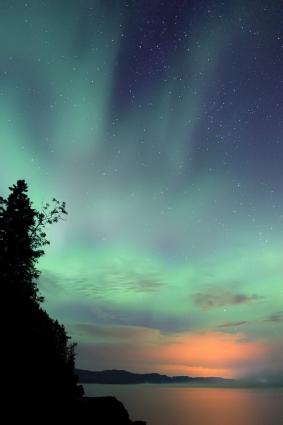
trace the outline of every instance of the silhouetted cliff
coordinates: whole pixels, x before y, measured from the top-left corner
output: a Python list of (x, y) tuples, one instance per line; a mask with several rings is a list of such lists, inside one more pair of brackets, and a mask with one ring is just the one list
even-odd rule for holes
[(55, 423), (64, 424), (130, 425), (134, 423), (129, 419), (129, 415), (122, 403), (112, 397), (93, 398), (83, 397), (83, 387), (78, 384), (75, 369), (75, 344), (71, 343), (63, 325), (49, 316), (42, 306), (43, 299), (38, 290), (38, 279), (40, 272), (37, 267), (39, 258), (44, 254), (44, 247), (50, 243), (46, 237), (45, 226), (57, 222), (66, 214), (65, 204), (53, 199), (52, 204), (45, 204), (40, 212), (34, 208), (27, 194), (28, 186), (24, 180), (20, 180), (10, 188), (10, 193), (7, 199), (0, 196), (0, 277), (3, 315), (4, 355), (5, 379), (2, 391), (2, 415), (5, 419), (3, 423), (28, 424)]

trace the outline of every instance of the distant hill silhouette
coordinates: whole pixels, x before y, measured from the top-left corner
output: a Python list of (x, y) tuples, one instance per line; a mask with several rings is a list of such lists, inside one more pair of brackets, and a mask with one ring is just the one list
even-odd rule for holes
[(138, 374), (123, 370), (116, 370), (92, 371), (79, 369), (75, 369), (80, 383), (88, 383), (111, 384), (139, 384), (148, 383), (161, 384), (184, 383), (192, 384), (211, 385), (217, 385), (232, 384), (236, 382), (235, 380), (218, 377), (201, 377), (179, 376), (175, 376), (171, 377), (157, 373)]

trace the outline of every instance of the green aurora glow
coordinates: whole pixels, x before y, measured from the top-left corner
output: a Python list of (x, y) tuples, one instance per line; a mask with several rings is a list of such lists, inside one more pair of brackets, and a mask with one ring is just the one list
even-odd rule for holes
[[(78, 366), (94, 369), (122, 367), (125, 351), (130, 356), (156, 337), (146, 332), (157, 332), (156, 345), (161, 335), (173, 339), (183, 333), (215, 332), (241, 335), (241, 341), (261, 342), (267, 348), (263, 358), (254, 362), (248, 357), (241, 362), (237, 358), (226, 365), (227, 376), (282, 370), (283, 294), (283, 229), (282, 132), (276, 111), (272, 110), (272, 124), (266, 121), (264, 132), (253, 102), (255, 98), (266, 97), (265, 86), (276, 91), (265, 75), (259, 76), (255, 87), (253, 80), (259, 66), (249, 54), (255, 48), (248, 31), (240, 30), (241, 26), (262, 27), (263, 47), (256, 52), (261, 61), (267, 53), (270, 24), (275, 34), (280, 20), (273, 9), (269, 21), (254, 15), (254, 4), (228, 2), (222, 11), (223, 19), (211, 19), (201, 7), (195, 23), (189, 25), (189, 12), (182, 17), (182, 40), (175, 49), (175, 38), (165, 34), (167, 44), (159, 47), (155, 64), (147, 41), (135, 28), (140, 11), (135, 2), (129, 8), (122, 2), (79, 2), (1, 1), (0, 50), (0, 88), (1, 192), (7, 195), (7, 187), (23, 177), (30, 185), (30, 195), (37, 207), (54, 197), (67, 202), (68, 220), (53, 227), (49, 232), (51, 244), (41, 262), (43, 272), (40, 285), (46, 298), (46, 308), (63, 322), (79, 344)], [(163, 366), (141, 356), (134, 370), (165, 370)], [(158, 2), (143, 12), (158, 19)], [(204, 363), (198, 366), (214, 371), (222, 367)], [(180, 371), (188, 372), (192, 363), (180, 365)], [(106, 360), (98, 352), (101, 346), (107, 351)], [(150, 46), (157, 45), (152, 34)], [(120, 353), (121, 340), (126, 348)], [(251, 107), (259, 119), (249, 113)]]

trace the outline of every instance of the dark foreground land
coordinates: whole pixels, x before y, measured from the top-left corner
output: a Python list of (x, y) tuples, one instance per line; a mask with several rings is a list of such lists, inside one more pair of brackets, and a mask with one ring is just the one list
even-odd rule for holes
[(6, 420), (2, 423), (13, 424), (48, 424), (52, 423), (56, 424), (101, 425), (146, 425), (146, 421), (132, 421), (129, 416), (128, 412), (123, 404), (113, 396), (105, 397), (83, 397), (75, 401), (71, 404), (64, 401), (57, 401), (55, 404), (53, 400), (48, 401), (44, 400), (39, 401), (35, 399), (32, 403), (21, 400), (18, 402), (14, 401), (5, 405), (3, 410)]
[(129, 414), (123, 404), (114, 397), (110, 396), (106, 397), (83, 397), (80, 403), (79, 410), (79, 417), (84, 420), (80, 423), (91, 423), (90, 421), (94, 416), (100, 420), (97, 423), (105, 425), (113, 425), (117, 424), (126, 425), (144, 425), (147, 423), (144, 421), (133, 421), (129, 418)]
[[(128, 425), (133, 424), (125, 407), (114, 397), (89, 398), (83, 396), (84, 392), (75, 372), (75, 345), (70, 339), (64, 326), (50, 316), (43, 306), (44, 298), (39, 294), (38, 281), (40, 273), (37, 267), (39, 258), (44, 254), (44, 247), (49, 244), (45, 229), (47, 225), (55, 223), (62, 219), (67, 213), (64, 202), (61, 203), (54, 198), (51, 204), (45, 204), (41, 210), (35, 210), (28, 196), (28, 186), (24, 180), (19, 180), (10, 188), (10, 194), (6, 199), (0, 196), (0, 280), (2, 291), (2, 307), (8, 307), (2, 317), (4, 340), (3, 348), (4, 358), (2, 370), (1, 417), (3, 424), (67, 424)], [(144, 422), (135, 422), (140, 425)]]

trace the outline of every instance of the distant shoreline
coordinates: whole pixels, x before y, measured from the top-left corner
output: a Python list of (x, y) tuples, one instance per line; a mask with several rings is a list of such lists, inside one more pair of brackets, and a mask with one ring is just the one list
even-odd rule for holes
[(114, 370), (92, 371), (80, 369), (76, 369), (75, 373), (77, 374), (79, 383), (84, 384), (120, 385), (156, 384), (172, 385), (173, 384), (185, 384), (193, 388), (209, 387), (224, 388), (283, 388), (283, 383), (271, 381), (270, 382), (262, 381), (243, 380), (222, 378), (223, 377), (201, 377), (179, 376), (169, 376), (157, 373), (149, 373), (143, 374), (135, 373), (124, 370)]
[(227, 379), (220, 377), (201, 377), (179, 376), (175, 376), (171, 377), (157, 373), (149, 373), (143, 374), (135, 373), (123, 370), (116, 370), (92, 371), (80, 369), (75, 369), (80, 383), (113, 384), (146, 384), (144, 383), (153, 384), (173, 384), (180, 383), (178, 384), (209, 385), (227, 385), (235, 384), (237, 380), (231, 379)]
[(283, 391), (283, 384), (270, 384), (244, 383), (236, 381), (235, 384), (208, 384), (202, 383), (204, 384), (193, 383), (189, 384), (185, 383), (152, 383), (148, 382), (140, 383), (110, 383), (84, 382), (80, 382), (83, 386), (87, 385), (107, 386), (115, 386), (119, 387), (134, 386), (138, 387), (141, 386), (150, 386), (174, 388), (202, 389), (236, 389), (245, 389), (268, 390), (279, 390)]

